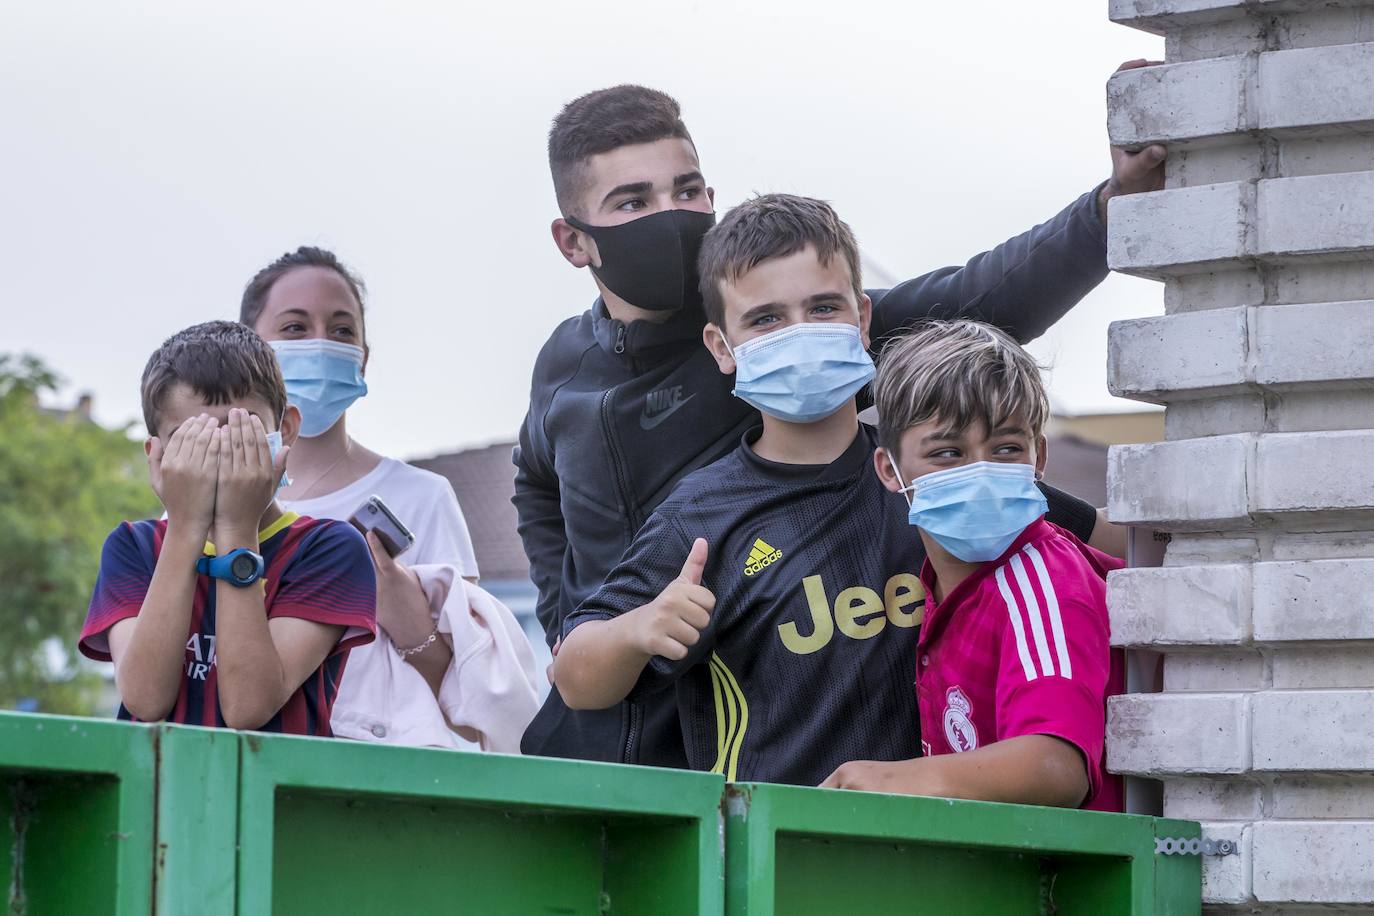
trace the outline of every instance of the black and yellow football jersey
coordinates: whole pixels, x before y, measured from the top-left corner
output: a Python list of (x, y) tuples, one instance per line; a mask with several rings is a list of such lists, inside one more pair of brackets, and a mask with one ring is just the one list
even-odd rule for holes
[[(787, 465), (761, 459), (750, 447), (762, 430), (751, 431), (732, 454), (686, 477), (648, 520), (606, 582), (565, 621), (564, 636), (582, 622), (624, 614), (652, 600), (680, 571), (694, 538), (705, 537), (710, 549), (702, 582), (717, 598), (711, 621), (684, 661), (654, 657), (629, 698), (673, 688), (690, 767), (724, 774), (730, 780), (816, 785), (841, 764), (854, 759), (895, 760), (919, 756), (920, 746), (915, 691), (915, 649), (926, 598), (918, 576), (925, 556), (918, 532), (908, 524), (905, 498), (885, 490), (872, 465), (876, 435), (863, 425), (850, 448), (829, 466)], [(1096, 519), (1092, 506), (1048, 487), (1049, 519), (1087, 540)]]

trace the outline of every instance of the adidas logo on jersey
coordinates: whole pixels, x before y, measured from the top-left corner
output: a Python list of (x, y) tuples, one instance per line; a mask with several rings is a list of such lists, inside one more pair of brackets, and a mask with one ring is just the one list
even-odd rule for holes
[(782, 551), (774, 548), (760, 538), (755, 541), (751, 549), (744, 568), (744, 574), (751, 577), (783, 557)]

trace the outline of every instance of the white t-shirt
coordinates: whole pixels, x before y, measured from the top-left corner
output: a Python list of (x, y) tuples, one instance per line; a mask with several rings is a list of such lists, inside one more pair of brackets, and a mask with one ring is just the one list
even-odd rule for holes
[(415, 544), (399, 558), (407, 565), (442, 563), (456, 566), (464, 578), (477, 578), (478, 567), (470, 535), (462, 512), (450, 482), (442, 476), (385, 456), (375, 468), (348, 486), (325, 495), (303, 500), (280, 499), (282, 506), (305, 516), (346, 520), (372, 495), (380, 496), (392, 512), (416, 536)]
[[(379, 627), (376, 640), (351, 651), (330, 718), (335, 736), (375, 742), (468, 749), (476, 747), (450, 729), (428, 684), (414, 667), (400, 660), (388, 635)], [(450, 482), (439, 475), (391, 458), (383, 458), (377, 467), (352, 484), (328, 494), (305, 500), (281, 500), (282, 506), (304, 516), (346, 520), (371, 496), (376, 494), (415, 536), (415, 544), (397, 559), (407, 565), (444, 564), (455, 566), (463, 577), (477, 578), (478, 568), (468, 529)], [(400, 717), (387, 710), (402, 710)]]

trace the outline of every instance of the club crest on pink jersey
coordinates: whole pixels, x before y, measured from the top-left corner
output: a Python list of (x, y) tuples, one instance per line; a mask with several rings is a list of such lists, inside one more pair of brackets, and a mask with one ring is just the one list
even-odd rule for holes
[(966, 695), (958, 685), (948, 689), (946, 696), (947, 703), (943, 716), (943, 724), (948, 745), (953, 752), (969, 751), (978, 748), (978, 737), (977, 730), (970, 717), (972, 706)]

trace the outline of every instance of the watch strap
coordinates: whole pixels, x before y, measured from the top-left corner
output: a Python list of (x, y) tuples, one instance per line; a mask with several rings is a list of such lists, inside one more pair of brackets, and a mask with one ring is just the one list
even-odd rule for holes
[[(247, 548), (238, 548), (222, 556), (203, 556), (197, 559), (196, 569), (199, 574), (207, 575), (213, 578), (224, 580), (237, 587), (245, 587), (260, 579), (265, 571), (264, 561), (260, 554)], [(251, 558), (255, 565), (254, 573), (251, 578), (243, 579), (233, 575), (233, 567), (237, 559), (244, 556)]]

